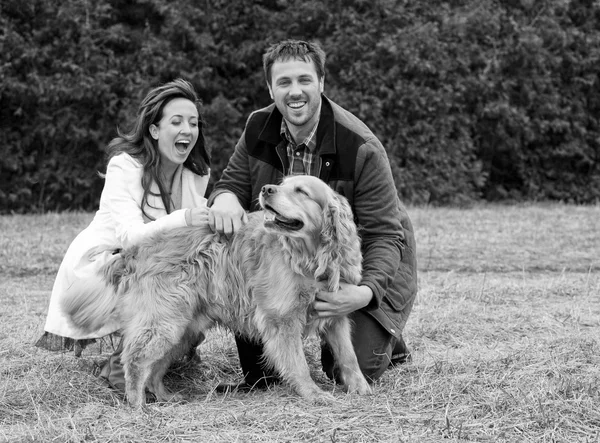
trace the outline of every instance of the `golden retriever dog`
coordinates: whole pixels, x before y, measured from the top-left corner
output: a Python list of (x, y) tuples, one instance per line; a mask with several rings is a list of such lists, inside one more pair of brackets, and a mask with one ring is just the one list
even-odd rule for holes
[(123, 327), (124, 346), (121, 358), (125, 372), (127, 400), (132, 406), (141, 407), (145, 402), (144, 388), (154, 393), (159, 401), (180, 400), (180, 396), (169, 392), (163, 385), (163, 377), (173, 359), (183, 355), (197, 337), (215, 325), (223, 325), (232, 331), (263, 342), (264, 346), (264, 363), (272, 367), (300, 396), (310, 400), (329, 401), (333, 396), (319, 388), (311, 378), (302, 343), (302, 337), (311, 333), (319, 333), (331, 347), (343, 383), (349, 393), (370, 394), (371, 388), (361, 373), (351, 341), (350, 320), (344, 316), (320, 319), (312, 315), (311, 308), (319, 290), (338, 291), (340, 280), (353, 284), (360, 283), (362, 268), (360, 242), (348, 202), (319, 179), (311, 176), (292, 176), (284, 179), (281, 185), (264, 185), (259, 198), (262, 211), (249, 214), (249, 221), (229, 239), (212, 232), (208, 226), (182, 228), (159, 234), (140, 245), (123, 251), (104, 267), (101, 279), (107, 289), (102, 295), (80, 294), (65, 302), (65, 309), (78, 326), (92, 329), (100, 326), (102, 320), (116, 315)]

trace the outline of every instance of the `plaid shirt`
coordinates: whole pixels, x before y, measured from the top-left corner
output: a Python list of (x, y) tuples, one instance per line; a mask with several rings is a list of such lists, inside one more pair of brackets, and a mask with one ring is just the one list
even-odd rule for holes
[(287, 153), (289, 161), (289, 169), (287, 172), (288, 175), (318, 175), (320, 166), (320, 157), (318, 156), (316, 142), (316, 134), (319, 121), (316, 122), (313, 129), (303, 142), (297, 145), (294, 141), (290, 133), (285, 120), (282, 119), (281, 129), (280, 132), (287, 142)]

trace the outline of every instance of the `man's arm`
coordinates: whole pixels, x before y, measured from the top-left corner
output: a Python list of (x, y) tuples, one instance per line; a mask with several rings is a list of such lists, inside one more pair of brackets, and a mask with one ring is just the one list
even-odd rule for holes
[(378, 139), (372, 138), (358, 152), (356, 178), (353, 206), (356, 219), (359, 226), (362, 239), (363, 267), (363, 275), (360, 285), (368, 286), (373, 291), (373, 296), (367, 308), (369, 310), (378, 308), (389, 286), (394, 280), (401, 259), (404, 239), (404, 230), (401, 223), (402, 215), (398, 200), (397, 192), (388, 158), (384, 149)]
[(234, 152), (208, 200), (209, 212), (209, 224), (212, 230), (228, 236), (237, 231), (247, 220), (246, 210), (250, 205), (252, 193), (249, 169), (248, 156), (245, 141), (245, 131), (237, 142)]

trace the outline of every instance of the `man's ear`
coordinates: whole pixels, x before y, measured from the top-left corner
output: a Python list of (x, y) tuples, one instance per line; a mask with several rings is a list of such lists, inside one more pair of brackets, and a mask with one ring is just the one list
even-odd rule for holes
[(320, 79), (319, 84), (320, 93), (323, 93), (324, 91), (324, 76)]
[(270, 98), (273, 100), (274, 99), (273, 94), (272, 88), (271, 88), (270, 84), (267, 83), (267, 87), (269, 92)]
[(149, 128), (150, 135), (156, 140), (158, 140), (158, 132), (159, 132), (158, 128), (155, 124), (151, 124)]

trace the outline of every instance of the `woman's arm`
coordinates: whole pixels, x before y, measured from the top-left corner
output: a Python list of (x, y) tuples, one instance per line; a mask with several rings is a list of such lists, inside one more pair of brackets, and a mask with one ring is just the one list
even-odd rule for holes
[(141, 181), (143, 169), (139, 162), (127, 154), (122, 154), (112, 158), (108, 164), (102, 196), (102, 201), (110, 213), (115, 229), (115, 233), (118, 241), (124, 248), (138, 244), (144, 239), (160, 231), (186, 226), (186, 209), (180, 209), (168, 214), (160, 201), (160, 207), (146, 209), (156, 220), (148, 221), (144, 219), (141, 207), (143, 192)]

